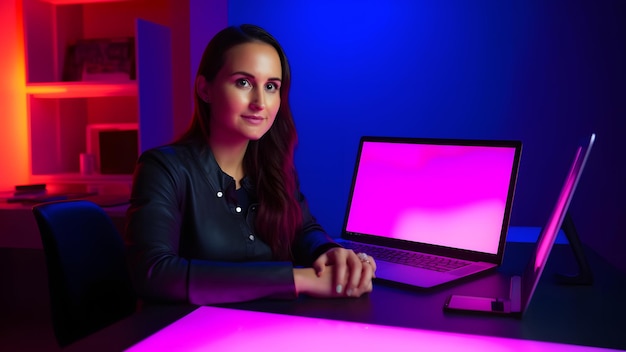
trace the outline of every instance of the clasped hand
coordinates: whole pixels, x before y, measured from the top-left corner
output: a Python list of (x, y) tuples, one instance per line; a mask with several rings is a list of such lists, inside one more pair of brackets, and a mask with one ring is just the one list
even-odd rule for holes
[(356, 254), (354, 251), (342, 248), (332, 248), (320, 256), (313, 264), (312, 268), (294, 269), (294, 278), (297, 292), (316, 297), (360, 297), (361, 295), (372, 291), (372, 279), (375, 278), (376, 264), (375, 259), (363, 253)]

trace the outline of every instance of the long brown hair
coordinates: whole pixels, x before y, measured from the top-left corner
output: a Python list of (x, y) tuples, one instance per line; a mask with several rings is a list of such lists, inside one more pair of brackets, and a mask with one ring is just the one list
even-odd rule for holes
[[(275, 38), (261, 27), (246, 25), (228, 27), (217, 34), (208, 44), (203, 54), (197, 74), (204, 76), (207, 82), (211, 82), (223, 66), (225, 54), (229, 49), (237, 45), (252, 42), (264, 42), (275, 48), (281, 61), (282, 72), (280, 92), (281, 103), (275, 121), (267, 133), (257, 141), (250, 141), (243, 161), (246, 174), (256, 186), (259, 205), (255, 224), (257, 235), (269, 244), (276, 260), (292, 260), (291, 246), (296, 235), (301, 230), (302, 224), (301, 208), (296, 198), (298, 190), (296, 170), (294, 164), (294, 153), (297, 142), (297, 135), (295, 125), (289, 104), (289, 94), (291, 79), (289, 64), (282, 48)], [(210, 135), (209, 125), (210, 113), (210, 104), (203, 101), (194, 89), (194, 111), (190, 127), (178, 141), (207, 141)]]

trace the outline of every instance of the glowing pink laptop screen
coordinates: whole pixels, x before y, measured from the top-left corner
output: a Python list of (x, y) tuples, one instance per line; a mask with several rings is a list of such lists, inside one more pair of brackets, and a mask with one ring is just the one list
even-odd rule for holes
[(498, 253), (502, 233), (508, 225), (507, 205), (512, 201), (516, 171), (516, 147), (512, 145), (493, 146), (477, 145), (421, 144), (405, 142), (364, 141), (361, 148), (345, 228), (347, 232), (390, 238), (492, 254)]

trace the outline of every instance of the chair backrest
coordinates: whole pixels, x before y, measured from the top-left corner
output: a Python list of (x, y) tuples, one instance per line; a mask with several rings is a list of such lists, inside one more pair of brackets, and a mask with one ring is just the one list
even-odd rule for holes
[(95, 203), (84, 200), (73, 200), (38, 204), (32, 208), (39, 228), (46, 260), (53, 327), (59, 345), (63, 347), (131, 314), (135, 311), (137, 299), (133, 289), (125, 259), (125, 249), (123, 240), (109, 216)]

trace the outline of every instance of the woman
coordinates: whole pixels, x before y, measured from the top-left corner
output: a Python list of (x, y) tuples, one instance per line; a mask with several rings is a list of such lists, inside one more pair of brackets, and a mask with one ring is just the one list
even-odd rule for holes
[(205, 49), (196, 78), (194, 115), (189, 129), (173, 144), (146, 151), (140, 158), (135, 171), (127, 229), (131, 273), (140, 297), (149, 301), (186, 302), (202, 305), (270, 298), (291, 299), (303, 294), (319, 297), (358, 297), (372, 290), (372, 280), (376, 267), (373, 258), (342, 248), (328, 236), (310, 213), (304, 196), (300, 193), (293, 159), (297, 136), (289, 105), (290, 71), (283, 49), (271, 35), (257, 26), (228, 27), (216, 35)]

